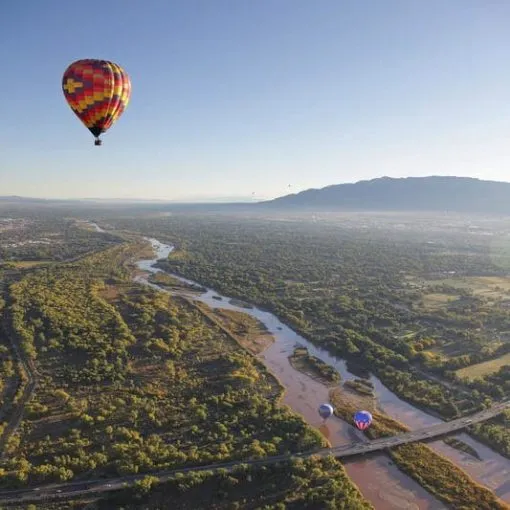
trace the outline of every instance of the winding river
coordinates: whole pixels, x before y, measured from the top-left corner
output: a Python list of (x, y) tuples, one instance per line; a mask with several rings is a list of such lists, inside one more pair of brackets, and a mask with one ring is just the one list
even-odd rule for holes
[[(338, 370), (344, 381), (357, 377), (347, 369), (346, 362), (317, 347), (296, 333), (270, 313), (256, 308), (243, 308), (232, 303), (231, 298), (220, 295), (212, 289), (208, 289), (201, 295), (182, 293), (215, 308), (222, 308), (246, 313), (259, 320), (274, 337), (275, 341), (258, 357), (279, 380), (285, 388), (284, 403), (301, 415), (312, 426), (319, 428), (333, 446), (356, 440), (367, 441), (366, 437), (353, 426), (336, 417), (329, 418), (327, 426), (323, 426), (316, 412), (319, 403), (328, 401), (329, 390), (325, 385), (292, 368), (288, 358), (297, 344), (307, 347), (310, 353)], [(366, 498), (379, 510), (422, 509), (438, 510), (446, 507), (426, 491), (416, 482), (398, 469), (385, 454), (372, 457), (344, 462), (347, 472)], [(474, 479), (492, 490), (503, 500), (510, 502), (510, 461), (464, 433), (455, 435), (476, 450), (481, 460), (459, 451), (439, 440), (430, 442), (429, 446), (449, 459), (465, 471)], [(371, 375), (370, 379), (375, 388), (379, 408), (388, 414), (413, 429), (435, 424), (442, 421), (426, 413), (399, 398), (381, 383), (377, 377)], [(138, 267), (145, 272), (155, 273), (162, 271), (154, 266), (158, 260), (167, 258), (173, 247), (162, 243), (155, 239), (146, 239), (151, 243), (157, 258), (137, 262)], [(145, 275), (137, 275), (134, 280), (164, 292), (168, 291), (148, 281)], [(175, 274), (170, 274), (181, 281), (190, 284), (196, 283)], [(97, 231), (103, 231), (97, 224), (92, 224)]]

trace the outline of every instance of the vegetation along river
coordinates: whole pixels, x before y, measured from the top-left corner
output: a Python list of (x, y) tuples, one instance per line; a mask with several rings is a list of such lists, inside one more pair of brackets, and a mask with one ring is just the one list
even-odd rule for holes
[[(334, 416), (329, 419), (326, 426), (321, 426), (322, 421), (316, 411), (320, 403), (329, 401), (329, 387), (293, 368), (288, 359), (297, 344), (306, 347), (310, 353), (336, 369), (345, 381), (357, 377), (347, 369), (346, 362), (315, 346), (281, 322), (272, 314), (254, 307), (246, 308), (232, 304), (231, 299), (209, 289), (203, 294), (191, 296), (183, 292), (186, 296), (205, 303), (211, 307), (239, 311), (246, 313), (259, 320), (274, 337), (275, 341), (258, 357), (279, 380), (285, 389), (284, 403), (301, 415), (312, 426), (319, 428), (333, 446), (355, 441), (367, 441), (364, 435), (352, 425)], [(398, 469), (385, 454), (368, 458), (359, 458), (345, 463), (346, 471), (368, 500), (378, 509), (438, 509), (446, 507), (413, 480)], [(463, 433), (456, 436), (476, 450), (481, 460), (453, 448), (439, 440), (428, 443), (432, 448), (449, 459), (480, 483), (488, 487), (504, 500), (510, 501), (510, 461)], [(371, 375), (370, 379), (375, 388), (378, 407), (389, 415), (413, 429), (435, 424), (441, 421), (399, 398), (385, 387), (377, 378)], [(173, 248), (154, 239), (149, 239), (156, 253), (156, 259), (138, 261), (137, 266), (145, 272), (155, 273), (162, 271), (154, 266), (159, 259), (166, 259)], [(149, 282), (145, 276), (138, 275), (134, 280), (162, 291), (169, 292), (159, 286)], [(184, 283), (197, 284), (174, 274), (170, 274)]]

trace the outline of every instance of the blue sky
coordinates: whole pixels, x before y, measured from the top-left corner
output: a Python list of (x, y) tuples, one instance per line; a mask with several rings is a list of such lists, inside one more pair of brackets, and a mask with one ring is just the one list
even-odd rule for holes
[[(506, 0), (254, 0), (109, 0), (101, 3), (52, 0), (30, 0), (0, 4), (0, 57), (2, 62), (0, 109), (0, 194), (54, 197), (132, 197), (191, 200), (222, 196), (275, 197), (293, 191), (382, 176), (459, 175), (510, 181), (510, 2)], [(68, 108), (61, 91), (61, 75), (72, 61), (82, 58), (103, 58), (117, 62), (129, 73), (132, 83), (132, 100), (120, 120), (103, 136), (103, 147), (93, 147), (93, 137)]]

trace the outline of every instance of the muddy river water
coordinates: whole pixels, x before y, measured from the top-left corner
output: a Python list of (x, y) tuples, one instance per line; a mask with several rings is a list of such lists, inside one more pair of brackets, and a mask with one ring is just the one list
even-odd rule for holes
[[(334, 446), (357, 440), (364, 441), (369, 440), (352, 425), (335, 417), (329, 419), (326, 426), (321, 425), (322, 421), (316, 412), (319, 403), (328, 402), (329, 389), (321, 383), (294, 369), (287, 359), (297, 344), (307, 347), (310, 353), (338, 370), (344, 381), (357, 377), (347, 369), (346, 362), (315, 346), (281, 322), (272, 314), (254, 307), (246, 308), (232, 304), (231, 298), (220, 295), (209, 288), (204, 294), (191, 296), (213, 308), (222, 308), (244, 312), (258, 319), (274, 337), (275, 342), (258, 357), (279, 380), (285, 388), (284, 403), (301, 415), (310, 425), (319, 429)], [(345, 463), (346, 470), (366, 498), (379, 510), (422, 509), (438, 510), (446, 507), (394, 465), (385, 454), (366, 458), (356, 458)], [(442, 454), (468, 473), (474, 479), (494, 491), (500, 497), (510, 503), (510, 461), (462, 432), (456, 436), (476, 450), (481, 460), (452, 448), (441, 441), (434, 441), (429, 444), (433, 449)], [(389, 390), (374, 376), (369, 377), (375, 388), (379, 408), (391, 416), (414, 429), (438, 423), (442, 420), (425, 413), (399, 398)], [(153, 267), (157, 260), (167, 258), (173, 247), (159, 242), (155, 239), (149, 239), (156, 253), (156, 259), (138, 261), (137, 265), (141, 270), (154, 273), (162, 270)], [(161, 287), (148, 282), (146, 276), (137, 276), (135, 280), (162, 291)], [(196, 283), (176, 275), (171, 275), (186, 283)]]

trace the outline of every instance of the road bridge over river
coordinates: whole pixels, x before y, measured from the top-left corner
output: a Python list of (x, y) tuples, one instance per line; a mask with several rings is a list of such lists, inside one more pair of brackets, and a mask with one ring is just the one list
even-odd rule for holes
[[(408, 443), (431, 440), (457, 431), (474, 424), (482, 422), (498, 415), (510, 407), (510, 401), (505, 401), (472, 415), (447, 422), (443, 422), (429, 427), (397, 435), (364, 442), (351, 443), (331, 448), (327, 448), (294, 454), (268, 457), (262, 459), (241, 461), (242, 460), (197, 467), (192, 467), (149, 473), (163, 481), (170, 480), (180, 473), (184, 473), (204, 471), (213, 471), (221, 469), (231, 470), (242, 464), (255, 466), (274, 464), (296, 459), (314, 456), (325, 457), (332, 455), (339, 458), (348, 458), (382, 450)], [(35, 488), (0, 492), (0, 502), (4, 504), (26, 502), (33, 502), (52, 499), (68, 499), (98, 493), (118, 490), (144, 478), (148, 474), (140, 474), (108, 479), (100, 479), (42, 486)]]
[(329, 449), (330, 453), (340, 458), (345, 458), (351, 456), (375, 451), (413, 442), (429, 440), (458, 431), (471, 425), (485, 421), (498, 415), (507, 409), (510, 409), (510, 401), (505, 401), (470, 416), (461, 418), (447, 422), (442, 422), (432, 426), (392, 436), (361, 443), (343, 445)]

